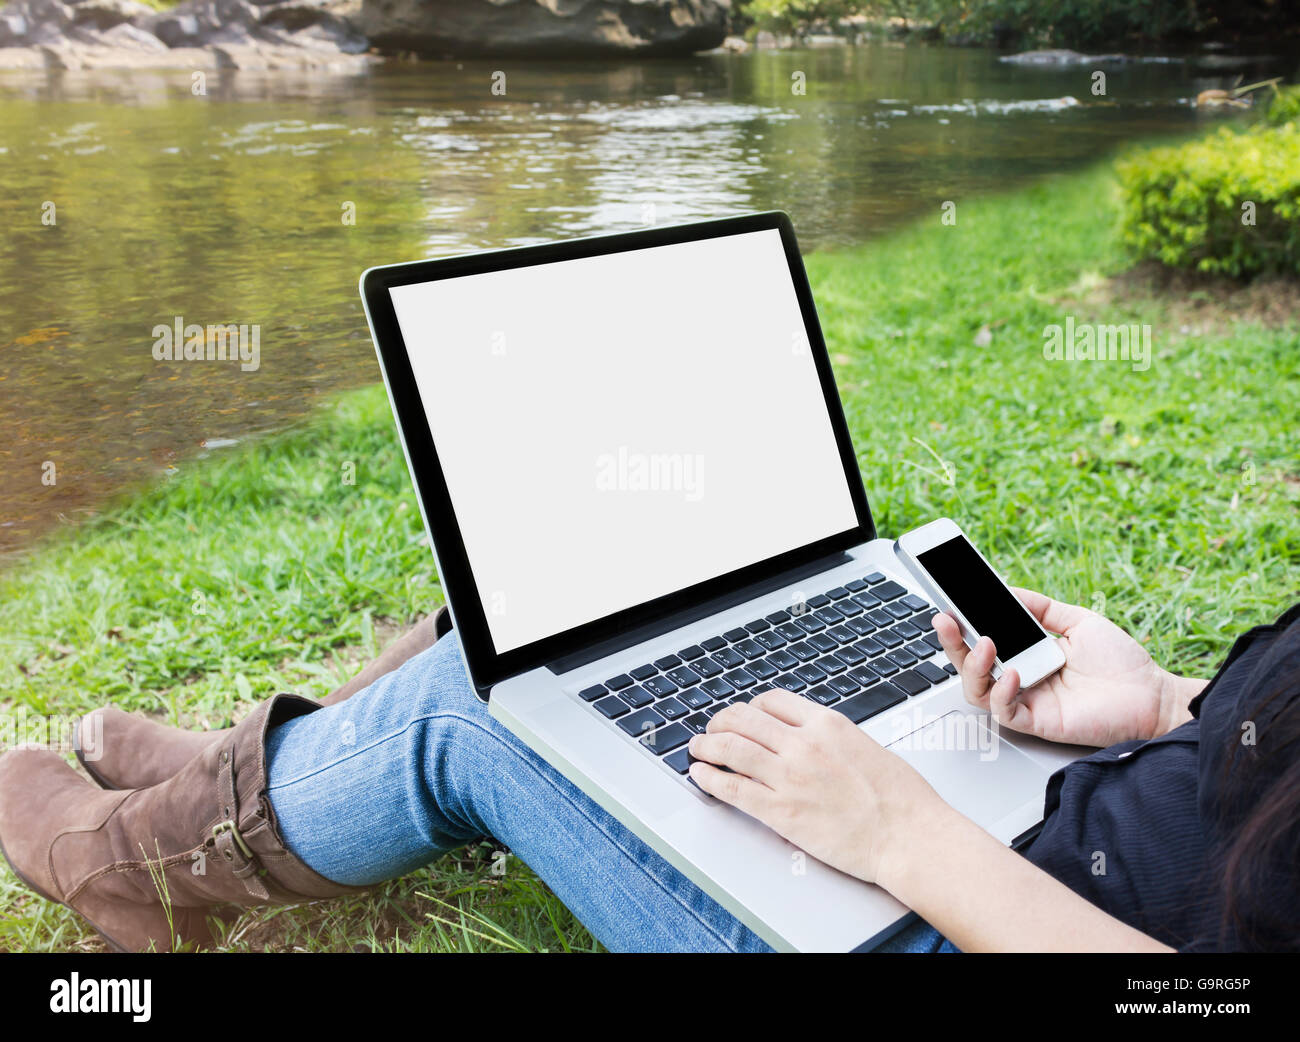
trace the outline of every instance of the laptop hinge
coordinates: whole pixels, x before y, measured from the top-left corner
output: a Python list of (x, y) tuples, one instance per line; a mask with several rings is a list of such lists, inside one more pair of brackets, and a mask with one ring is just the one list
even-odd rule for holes
[(640, 643), (715, 614), (805, 578), (828, 571), (853, 560), (849, 554), (842, 551), (818, 559), (807, 564), (772, 576), (727, 595), (719, 597), (632, 630), (622, 632), (618, 636), (555, 660), (547, 666), (554, 674), (561, 675)]

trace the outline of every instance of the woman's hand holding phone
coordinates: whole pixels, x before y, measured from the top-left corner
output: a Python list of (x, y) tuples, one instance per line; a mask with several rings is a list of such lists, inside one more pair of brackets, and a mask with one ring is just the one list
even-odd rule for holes
[(989, 637), (981, 637), (972, 649), (965, 646), (955, 619), (941, 612), (934, 617), (934, 627), (948, 657), (959, 670), (967, 702), (989, 711), (1002, 727), (1057, 742), (1103, 747), (1123, 741), (1156, 737), (1191, 718), (1186, 706), (1207, 681), (1178, 677), (1156, 665), (1144, 647), (1111, 621), (1083, 607), (1063, 603), (1036, 592), (1013, 587), (1016, 596), (1047, 631), (1060, 634), (1059, 645), (1065, 656), (1065, 666), (1031, 688), (1019, 690), (1020, 676), (1010, 668), (996, 682), (990, 673), (997, 651)]

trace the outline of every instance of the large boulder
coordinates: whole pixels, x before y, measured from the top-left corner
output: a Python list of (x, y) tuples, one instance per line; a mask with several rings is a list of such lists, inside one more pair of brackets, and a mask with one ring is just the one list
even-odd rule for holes
[(381, 50), (436, 56), (570, 56), (687, 54), (718, 47), (726, 37), (730, 0), (363, 0), (359, 29)]

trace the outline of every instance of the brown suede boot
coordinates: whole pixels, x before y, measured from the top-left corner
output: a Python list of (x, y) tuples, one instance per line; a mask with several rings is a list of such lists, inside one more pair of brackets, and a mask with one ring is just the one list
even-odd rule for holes
[(266, 790), (265, 738), (269, 728), (284, 720), (319, 709), (319, 703), (290, 695), (276, 695), (214, 741), (172, 778), (152, 788), (106, 792), (84, 781), (59, 755), (49, 750), (15, 749), (0, 756), (0, 851), (21, 880), (43, 897), (67, 905), (83, 917), (114, 948), (125, 951), (170, 950), (187, 941), (203, 945), (211, 939), (206, 917), (218, 907), (287, 904), (353, 893), (362, 889), (333, 883), (313, 871), (282, 844)]
[[(173, 727), (109, 706), (89, 713), (74, 728), (73, 743), (78, 761), (101, 788), (112, 790), (152, 787), (176, 774), (196, 756), (221, 738), (229, 730), (191, 731)], [(445, 605), (431, 617), (426, 617), (386, 648), (381, 655), (348, 682), (320, 702), (329, 706), (345, 700), (435, 643), (451, 629), (451, 618)]]

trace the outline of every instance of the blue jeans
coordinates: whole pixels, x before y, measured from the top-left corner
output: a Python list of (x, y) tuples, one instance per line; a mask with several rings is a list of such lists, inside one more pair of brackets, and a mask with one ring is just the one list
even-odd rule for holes
[[(269, 795), (287, 847), (318, 873), (341, 884), (370, 885), (409, 873), (480, 836), (497, 838), (534, 870), (599, 941), (609, 949), (629, 951), (769, 951), (764, 942), (492, 718), (467, 679), (454, 632), (345, 701), (274, 727), (268, 739)], [(901, 930), (882, 950), (899, 951), (955, 950), (925, 923)]]

